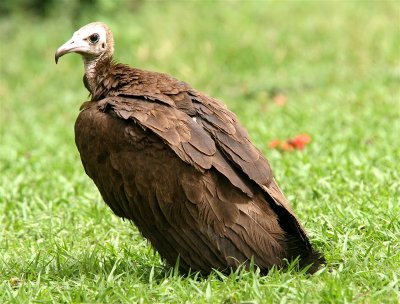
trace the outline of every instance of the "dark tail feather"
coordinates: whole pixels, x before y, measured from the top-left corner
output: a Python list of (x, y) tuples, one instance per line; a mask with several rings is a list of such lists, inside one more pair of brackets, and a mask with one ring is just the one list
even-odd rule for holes
[(308, 238), (305, 242), (297, 237), (290, 235), (286, 235), (285, 246), (287, 251), (287, 255), (289, 262), (291, 262), (297, 259), (299, 260), (298, 265), (300, 269), (308, 268), (307, 273), (313, 274), (319, 269), (321, 265), (326, 263), (324, 256), (319, 252), (314, 250), (308, 240)]
[(326, 261), (323, 255), (320, 252), (312, 250), (308, 252), (308, 255), (302, 255), (299, 260), (299, 265), (300, 269), (302, 269), (308, 267), (307, 273), (314, 274), (321, 266), (322, 265), (326, 263)]

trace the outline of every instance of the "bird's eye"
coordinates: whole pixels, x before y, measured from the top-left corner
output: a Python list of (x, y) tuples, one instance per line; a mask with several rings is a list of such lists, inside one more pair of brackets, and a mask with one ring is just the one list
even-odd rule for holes
[(90, 35), (89, 38), (90, 43), (94, 44), (98, 42), (100, 37), (99, 38), (99, 34), (95, 33), (95, 34)]

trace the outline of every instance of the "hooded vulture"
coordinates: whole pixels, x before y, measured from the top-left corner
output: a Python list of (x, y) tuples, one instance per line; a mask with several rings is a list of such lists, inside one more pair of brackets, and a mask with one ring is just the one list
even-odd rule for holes
[(104, 200), (116, 215), (132, 221), (143, 235), (169, 265), (175, 265), (178, 258), (180, 272), (198, 271), (203, 274), (208, 274), (214, 269), (227, 272), (241, 265), (248, 267), (252, 259), (264, 274), (273, 266), (282, 267), (286, 265), (285, 259), (290, 261), (298, 258), (300, 267), (311, 265), (308, 272), (314, 272), (323, 261), (322, 255), (313, 249), (306, 234), (276, 182), (269, 164), (262, 154), (252, 143), (235, 115), (217, 100), (168, 75), (134, 68), (113, 61), (114, 42), (112, 34), (106, 23), (96, 22), (82, 27), (64, 44), (56, 51), (55, 60), (68, 53), (77, 53), (82, 56), (85, 70), (83, 81), (92, 99), (84, 103), (75, 124), (75, 139), (86, 174), (94, 181)]

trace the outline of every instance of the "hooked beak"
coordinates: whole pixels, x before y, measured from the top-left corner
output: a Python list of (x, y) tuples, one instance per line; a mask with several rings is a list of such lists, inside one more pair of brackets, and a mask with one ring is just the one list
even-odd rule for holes
[(55, 54), (55, 62), (57, 65), (59, 58), (68, 53), (74, 52), (77, 53), (81, 53), (81, 54), (86, 52), (89, 51), (89, 47), (87, 43), (85, 41), (72, 37), (71, 39), (58, 48)]

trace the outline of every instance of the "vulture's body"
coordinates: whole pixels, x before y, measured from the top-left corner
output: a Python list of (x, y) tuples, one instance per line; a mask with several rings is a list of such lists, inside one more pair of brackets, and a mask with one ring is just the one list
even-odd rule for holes
[[(313, 264), (309, 271), (316, 270), (323, 257), (313, 250), (305, 233), (289, 206), (273, 177), (270, 166), (259, 150), (255, 148), (234, 114), (216, 100), (167, 75), (135, 69), (112, 61), (112, 34), (103, 23), (92, 23), (76, 32), (71, 40), (61, 47), (56, 54), (56, 58), (73, 51), (81, 54), (84, 58), (86, 70), (84, 82), (91, 94), (91, 101), (84, 103), (75, 125), (76, 143), (86, 172), (94, 181), (104, 200), (117, 215), (132, 221), (160, 254), (169, 264), (174, 265), (179, 257), (181, 272), (198, 271), (207, 274), (213, 269), (225, 270), (243, 264), (248, 265), (252, 258), (264, 273), (274, 265), (284, 266), (284, 259), (292, 260), (299, 257), (301, 266)], [(103, 51), (94, 57), (95, 50), (88, 51), (76, 50), (76, 39), (87, 36), (91, 46), (100, 43)], [(100, 32), (98, 41), (94, 43), (93, 35)], [(104, 38), (101, 29), (105, 32)]]

